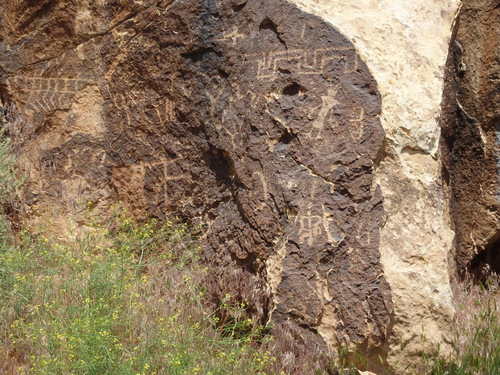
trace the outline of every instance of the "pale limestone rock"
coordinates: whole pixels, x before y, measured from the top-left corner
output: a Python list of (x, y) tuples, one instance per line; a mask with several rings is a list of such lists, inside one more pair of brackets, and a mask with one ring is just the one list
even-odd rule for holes
[[(454, 21), (459, 9), (459, 0), (431, 0), (420, 2), (404, 2), (396, 0), (362, 1), (293, 0), (301, 9), (319, 16), (336, 27), (354, 43), (377, 82), (382, 96), (381, 122), (386, 132), (387, 146), (377, 173), (377, 181), (381, 185), (388, 217), (381, 234), (381, 258), (386, 278), (391, 286), (394, 303), (394, 325), (389, 337), (388, 361), (398, 369), (403, 368), (413, 358), (406, 353), (421, 348), (422, 328), (426, 338), (425, 348), (430, 351), (439, 343), (444, 354), (451, 350), (451, 322), (454, 313), (447, 258), (453, 237), (444, 201), (440, 178), (440, 162), (438, 158), (439, 122), (444, 70)], [(402, 351), (400, 343), (407, 345)]]

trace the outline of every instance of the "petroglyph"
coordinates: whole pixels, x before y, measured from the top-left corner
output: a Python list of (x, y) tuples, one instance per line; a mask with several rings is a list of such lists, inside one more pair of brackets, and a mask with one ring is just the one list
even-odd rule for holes
[[(323, 206), (323, 212), (320, 214), (312, 214), (312, 209), (310, 205), (305, 214), (301, 213), (300, 212), (295, 221), (299, 223), (299, 230), (298, 234), (300, 243), (305, 244), (312, 247), (322, 235), (326, 234), (328, 243), (336, 246), (342, 239), (340, 234), (335, 232), (340, 232), (339, 226), (335, 224), (332, 219), (326, 212)], [(332, 224), (336, 227), (337, 231), (331, 231)]]
[(321, 206), (321, 212), (319, 212), (319, 205), (313, 206), (313, 203), (316, 198), (317, 181), (312, 183), (310, 198), (307, 202), (307, 208), (305, 212), (301, 210), (294, 220), (299, 225), (298, 234), (300, 244), (307, 244), (308, 246), (312, 246), (318, 243), (318, 240), (321, 240), (321, 236), (326, 235), (327, 242), (335, 246), (341, 241), (343, 234), (340, 228), (334, 221), (331, 215), (326, 212), (324, 205)]
[[(74, 12), (46, 0), (55, 6), (45, 14), (48, 23), (55, 26), (74, 13), (67, 27), (75, 27), (75, 45), (55, 34), (26, 34), (27, 44), (12, 46), (13, 63), (4, 64), (4, 74), (11, 74), (7, 94), (22, 112), (28, 109), (35, 119), (22, 128), (25, 154), (47, 155), (64, 154), (41, 162), (38, 155), (33, 168), (52, 184), (33, 194), (48, 207), (57, 206), (59, 192), (86, 194), (106, 209), (112, 199), (121, 199), (137, 217), (146, 213), (161, 218), (179, 214), (182, 219), (205, 222), (211, 229), (203, 239), (206, 251), (224, 272), (215, 281), (239, 288), (224, 278), (235, 270), (244, 270), (240, 284), (245, 290), (235, 290), (262, 319), (295, 324), (299, 337), (315, 340), (319, 337), (303, 327), (317, 328), (319, 322), (332, 319), (324, 334), (359, 338), (360, 343), (370, 339), (365, 333), (369, 324), (383, 334), (388, 322), (380, 321), (374, 312), (390, 308), (390, 292), (383, 293), (375, 310), (349, 308), (366, 298), (362, 287), (344, 288), (345, 280), (372, 278), (381, 271), (378, 255), (381, 208), (371, 209), (374, 188), (373, 165), (384, 136), (378, 117), (381, 99), (374, 80), (352, 43), (328, 23), (303, 12), (285, 0), (141, 1), (119, 1), (116, 7), (105, 7), (105, 0), (77, 5)], [(268, 303), (266, 271), (273, 291), (273, 304)], [(32, 64), (17, 58), (45, 59)], [(335, 327), (335, 314), (346, 323)], [(87, 156), (97, 149), (104, 157)], [(32, 30), (39, 27), (36, 22), (25, 25)], [(328, 312), (325, 299), (336, 308)], [(53, 37), (54, 47), (43, 43)], [(318, 287), (315, 275), (325, 283)], [(34, 131), (26, 134), (32, 122)], [(268, 260), (267, 271), (261, 265)]]
[[(21, 93), (17, 98), (26, 102), (28, 108), (45, 113), (59, 109), (65, 109), (69, 107), (75, 94), (86, 86), (91, 83), (88, 79), (59, 77), (51, 78), (32, 76), (12, 76), (7, 81), (10, 91)], [(23, 93), (25, 97), (22, 99)]]
[(311, 246), (314, 244), (316, 237), (319, 237), (325, 230), (323, 223), (323, 218), (318, 215), (311, 215), (311, 207), (309, 207), (306, 212), (306, 214), (299, 214), (296, 219), (299, 223), (300, 228), (298, 234), (300, 243), (302, 244), (307, 243), (307, 245)]
[(279, 71), (278, 69), (281, 62), (293, 63), (296, 67), (295, 73), (305, 75), (313, 75), (324, 74), (326, 65), (336, 60), (344, 62), (342, 73), (355, 72), (358, 68), (358, 55), (354, 48), (347, 47), (339, 47), (335, 48), (325, 48), (312, 51), (300, 49), (296, 49), (281, 51), (264, 52), (252, 54), (244, 55), (244, 63), (255, 67), (257, 72), (257, 79), (264, 80), (275, 78)]
[[(313, 127), (309, 133), (307, 134), (309, 138), (313, 138), (320, 139), (325, 126), (325, 122), (328, 114), (333, 108), (339, 104), (339, 102), (336, 98), (339, 90), (339, 84), (334, 89), (328, 89), (327, 95), (321, 97), (322, 103), (317, 117), (312, 125)], [(314, 132), (316, 132), (316, 137), (312, 137)], [(317, 107), (313, 109), (317, 109)]]
[(365, 120), (365, 111), (363, 107), (354, 107), (353, 112), (358, 114), (356, 118), (350, 120), (351, 124), (352, 124), (351, 129), (351, 133), (355, 141), (356, 140), (360, 140), (362, 137), (364, 132)]
[(262, 208), (266, 206), (267, 206), (267, 202), (269, 195), (269, 189), (267, 181), (264, 175), (261, 171), (254, 171), (253, 174), (254, 177), (258, 177), (253, 181), (257, 184), (255, 185), (258, 186), (259, 182), (262, 187), (262, 193), (258, 207), (258, 209)]
[(221, 120), (218, 119), (216, 115), (216, 107), (218, 103), (218, 100), (223, 91), (223, 88), (219, 87), (215, 92), (216, 93), (212, 95), (210, 91), (206, 90), (206, 94), (210, 102), (210, 116), (213, 122), (216, 129), (219, 130), (223, 127)]
[(148, 165), (150, 168), (159, 167), (161, 168), (163, 173), (163, 177), (161, 182), (163, 186), (163, 197), (165, 204), (169, 201), (169, 189), (168, 185), (169, 181), (177, 181), (190, 178), (190, 175), (183, 173), (176, 174), (172, 174), (172, 166), (178, 164), (179, 161), (185, 157), (176, 157), (178, 158), (168, 160), (164, 160), (156, 163), (152, 163)]
[(175, 103), (169, 99), (168, 98), (164, 98), (160, 101), (159, 105), (154, 107), (161, 124), (164, 125), (168, 122), (174, 122), (176, 118), (176, 110)]
[(226, 30), (223, 32), (223, 37), (219, 39), (215, 39), (215, 41), (224, 42), (232, 41), (231, 42), (231, 44), (235, 45), (238, 41), (239, 39), (246, 38), (245, 34), (240, 33), (238, 27), (234, 26), (229, 30), (230, 31)]

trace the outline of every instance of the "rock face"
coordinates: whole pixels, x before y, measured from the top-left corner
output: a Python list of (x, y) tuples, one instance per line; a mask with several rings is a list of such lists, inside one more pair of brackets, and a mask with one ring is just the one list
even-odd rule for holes
[(498, 53), (500, 46), (497, 27), (500, 16), (500, 9), (498, 1), (481, 1), (469, 0), (464, 2), (448, 57), (445, 96), (443, 106), (443, 159), (445, 163), (444, 175), (450, 189), (450, 209), (455, 227), (457, 247), (456, 262), (461, 272), (470, 267), (480, 279), (483, 267), (487, 264), (498, 272), (500, 268), (500, 254), (498, 242), (500, 238), (499, 167), (500, 95), (499, 87), (500, 57)]
[[(319, 16), (333, 24), (354, 43), (378, 84), (382, 99), (381, 123), (386, 133), (385, 145), (380, 155), (381, 161), (374, 174), (381, 187), (387, 218), (382, 228), (380, 251), (385, 276), (391, 287), (394, 309), (387, 342), (388, 362), (396, 365), (396, 373), (402, 373), (406, 363), (415, 360), (407, 353), (413, 353), (423, 347), (430, 352), (439, 342), (443, 353), (449, 352), (451, 336), (450, 327), (454, 312), (450, 288), (448, 260), (453, 248), (453, 234), (448, 213), (448, 204), (443, 193), (439, 147), (440, 127), (440, 108), (442, 97), (445, 65), (454, 22), (459, 8), (459, 1), (426, 1), (415, 3), (387, 0), (377, 2), (367, 1), (297, 1), (301, 8)], [(424, 344), (420, 338), (423, 330), (427, 340)]]
[(399, 346), (402, 341), (409, 352), (421, 347), (420, 337), (423, 325), (432, 348), (438, 341), (446, 352), (453, 312), (447, 261), (453, 238), (442, 188), (438, 149), (440, 108), (445, 60), (458, 1), (429, 0), (414, 6), (393, 0), (374, 2), (282, 0), (84, 1), (74, 4), (67, 1), (1, 1), (7, 22), (0, 24), (0, 82), (3, 99), (15, 104), (21, 120), (9, 131), (18, 149), (20, 166), (28, 176), (24, 196), (27, 206), (36, 205), (46, 211), (61, 210), (76, 217), (88, 201), (95, 211), (105, 214), (112, 203), (121, 200), (134, 215), (175, 216), (205, 224), (204, 257), (222, 267), (213, 289), (238, 294), (261, 321), (272, 320), (278, 330), (293, 329), (301, 343), (312, 343), (325, 350), (347, 342), (378, 359), (368, 362), (368, 370), (381, 371), (378, 355), (402, 368), (412, 357)]

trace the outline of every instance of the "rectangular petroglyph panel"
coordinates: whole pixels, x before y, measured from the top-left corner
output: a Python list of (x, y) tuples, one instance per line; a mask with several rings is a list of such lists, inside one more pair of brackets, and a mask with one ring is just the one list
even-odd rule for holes
[(339, 47), (337, 48), (329, 48), (317, 49), (313, 51), (298, 49), (282, 51), (266, 52), (244, 55), (244, 63), (256, 67), (257, 73), (257, 78), (262, 80), (267, 79), (274, 78), (278, 72), (278, 66), (281, 61), (293, 63), (297, 65), (297, 74), (322, 74), (328, 63), (337, 60), (345, 60), (344, 72), (352, 72), (356, 70), (358, 65), (358, 56), (355, 49), (347, 47)]
[(355, 117), (350, 120), (351, 126), (351, 134), (354, 140), (360, 140), (362, 137), (364, 132), (365, 122), (365, 115), (364, 108), (360, 107), (357, 107), (353, 108), (353, 113), (354, 113), (356, 117)]
[(177, 181), (179, 182), (183, 180), (190, 179), (190, 175), (183, 173), (181, 169), (178, 165), (179, 161), (185, 158), (181, 156), (174, 159), (168, 160), (164, 160), (154, 163), (149, 164), (148, 167), (152, 169), (161, 170), (158, 172), (162, 173), (162, 178), (157, 181), (160, 186), (153, 190), (158, 191), (157, 201), (158, 203), (162, 201), (166, 204), (171, 200), (175, 198), (174, 192), (170, 192), (169, 185), (169, 181)]

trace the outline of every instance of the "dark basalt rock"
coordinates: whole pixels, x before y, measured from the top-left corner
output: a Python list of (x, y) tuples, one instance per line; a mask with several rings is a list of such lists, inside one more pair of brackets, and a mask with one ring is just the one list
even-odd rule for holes
[(449, 188), (450, 210), (456, 233), (456, 253), (454, 258), (461, 274), (468, 269), (481, 280), (484, 266), (488, 264), (493, 270), (500, 271), (500, 267), (497, 241), (500, 239), (500, 199), (499, 170), (500, 92), (499, 79), (500, 65), (498, 27), (500, 12), (498, 1), (485, 1), (468, 0), (463, 2), (463, 7), (457, 23), (454, 37), (451, 43), (445, 80), (442, 123), (442, 139), (443, 173)]

